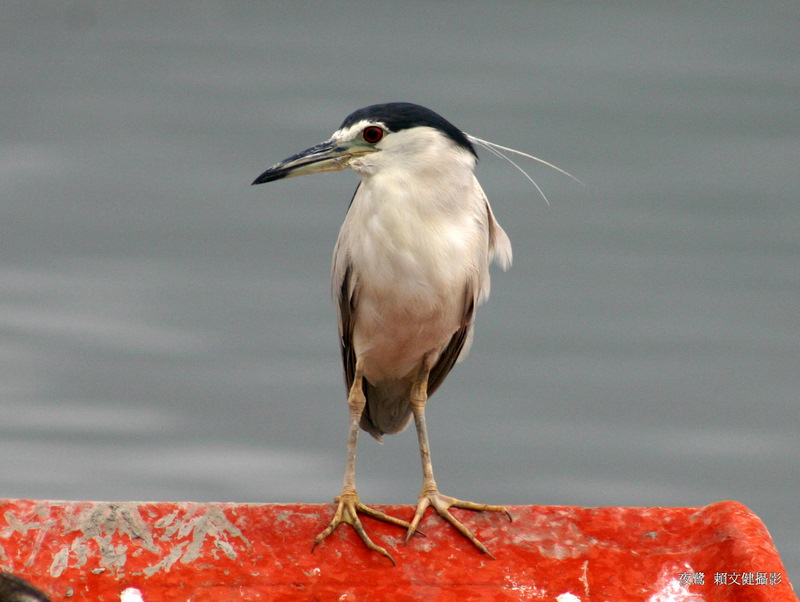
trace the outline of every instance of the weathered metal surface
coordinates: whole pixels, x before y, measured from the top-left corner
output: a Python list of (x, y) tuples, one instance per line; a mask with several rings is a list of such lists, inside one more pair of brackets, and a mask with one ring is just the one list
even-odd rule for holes
[[(495, 555), (496, 561), (482, 554), (438, 517), (428, 513), (421, 526), (426, 536), (415, 535), (406, 547), (402, 544), (404, 533), (398, 528), (364, 517), (364, 525), (376, 541), (388, 548), (399, 564), (395, 567), (385, 558), (368, 551), (345, 524), (311, 553), (312, 538), (328, 524), (334, 506), (212, 503), (65, 502), (0, 499), (0, 568), (32, 582), (57, 601), (192, 602), (247, 600), (551, 600), (557, 602), (629, 601), (640, 600), (651, 602), (717, 600), (777, 601), (797, 600), (767, 530), (754, 514), (736, 502), (722, 502), (699, 508), (605, 508), (510, 506), (514, 523), (495, 513), (477, 514), (455, 511)], [(384, 512), (408, 519), (414, 514), (410, 506), (379, 506)]]

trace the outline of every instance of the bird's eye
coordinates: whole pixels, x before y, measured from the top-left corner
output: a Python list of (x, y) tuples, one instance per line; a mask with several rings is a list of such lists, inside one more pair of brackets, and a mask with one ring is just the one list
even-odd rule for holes
[(384, 135), (384, 131), (380, 127), (376, 126), (367, 126), (362, 132), (362, 136), (365, 141), (371, 144), (374, 144), (378, 142), (382, 139)]

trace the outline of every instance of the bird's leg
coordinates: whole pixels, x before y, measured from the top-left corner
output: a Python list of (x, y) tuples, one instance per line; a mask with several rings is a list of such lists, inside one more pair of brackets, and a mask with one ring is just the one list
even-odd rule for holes
[(380, 520), (394, 524), (404, 528), (410, 528), (409, 523), (370, 508), (361, 503), (355, 487), (355, 468), (359, 423), (366, 401), (363, 391), (362, 370), (360, 359), (356, 366), (354, 381), (349, 391), (348, 402), (350, 414), (346, 469), (341, 494), (334, 499), (338, 504), (334, 517), (326, 529), (316, 536), (312, 549), (335, 530), (337, 526), (343, 522), (350, 524), (355, 530), (368, 548), (379, 553), (388, 558), (395, 564), (393, 557), (382, 547), (374, 543), (367, 534), (358, 516), (359, 512)]
[(426, 509), (431, 506), (448, 522), (475, 545), (479, 550), (494, 558), (484, 545), (475, 537), (473, 533), (450, 513), (449, 508), (454, 507), (476, 511), (487, 511), (502, 512), (512, 521), (511, 515), (504, 506), (481, 504), (468, 501), (464, 501), (441, 494), (438, 489), (434, 477), (424, 412), (427, 396), (428, 375), (430, 368), (427, 364), (427, 357), (423, 362), (421, 370), (412, 387), (411, 404), (417, 432), (423, 472), (423, 483), (414, 517), (407, 531), (406, 543), (414, 533)]

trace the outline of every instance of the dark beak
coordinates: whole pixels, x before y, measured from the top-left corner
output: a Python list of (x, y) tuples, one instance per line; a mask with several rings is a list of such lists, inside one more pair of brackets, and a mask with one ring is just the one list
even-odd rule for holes
[(256, 185), (281, 179), (316, 173), (345, 169), (352, 157), (363, 155), (376, 150), (370, 146), (364, 146), (354, 141), (340, 143), (334, 140), (328, 140), (294, 155), (272, 166), (254, 180), (252, 184)]

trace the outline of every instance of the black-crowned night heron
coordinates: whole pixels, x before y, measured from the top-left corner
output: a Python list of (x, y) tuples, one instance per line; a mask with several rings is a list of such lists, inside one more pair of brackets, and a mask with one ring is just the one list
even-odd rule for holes
[[(343, 522), (351, 524), (368, 547), (392, 559), (386, 550), (371, 541), (358, 518), (358, 512), (407, 528), (406, 542), (414, 532), (429, 505), (482, 551), (490, 554), (482, 543), (448, 511), (452, 507), (509, 514), (505, 507), (463, 501), (441, 494), (435, 482), (425, 420), (425, 405), (455, 364), (466, 355), (471, 343), (476, 307), (489, 296), (490, 286), (489, 264), (494, 260), (505, 270), (512, 262), (511, 242), (494, 217), (488, 201), (473, 172), (478, 158), (471, 141), (490, 144), (467, 135), (433, 111), (408, 102), (368, 106), (349, 115), (329, 139), (274, 165), (253, 181), (253, 185), (301, 175), (352, 168), (361, 178), (340, 231), (333, 257), (332, 291), (338, 310), (340, 342), (350, 411), (350, 425), (344, 482), (333, 521), (314, 541), (315, 546)], [(354, 484), (358, 426), (379, 440), (385, 434), (399, 433), (414, 418), (423, 468), (423, 483), (414, 517), (409, 523), (370, 508), (361, 503)]]
[(4, 572), (0, 572), (0, 602), (50, 602), (50, 598), (44, 593), (21, 578), (10, 573)]

